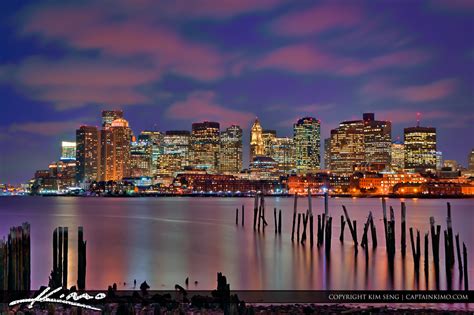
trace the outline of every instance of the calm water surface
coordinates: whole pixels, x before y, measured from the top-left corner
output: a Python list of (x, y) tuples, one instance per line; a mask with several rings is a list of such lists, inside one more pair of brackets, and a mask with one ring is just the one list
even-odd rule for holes
[[(173, 289), (176, 283), (183, 284), (186, 277), (190, 279), (190, 289), (215, 289), (216, 272), (223, 272), (229, 279), (232, 289), (414, 289), (437, 288), (430, 244), (430, 271), (427, 285), (423, 269), (423, 234), (429, 230), (429, 217), (434, 216), (437, 223), (446, 228), (446, 200), (425, 200), (407, 199), (407, 256), (403, 259), (400, 252), (400, 200), (390, 198), (387, 203), (395, 208), (397, 247), (393, 274), (388, 267), (383, 230), (381, 199), (358, 199), (330, 198), (329, 211), (333, 218), (332, 245), (330, 257), (326, 257), (324, 248), (312, 247), (303, 245), (291, 242), (293, 198), (266, 198), (268, 227), (261, 233), (253, 232), (253, 198), (136, 198), (0, 197), (0, 235), (6, 235), (9, 227), (27, 221), (31, 223), (32, 243), (32, 289), (47, 284), (52, 265), (52, 231), (59, 226), (69, 226), (69, 287), (77, 282), (77, 226), (83, 226), (87, 247), (87, 275), (86, 284), (89, 289), (103, 289), (116, 281), (121, 289), (129, 289), (134, 279), (139, 283), (146, 280), (152, 289)], [(451, 200), (454, 233), (458, 233), (468, 247), (470, 289), (474, 287), (474, 200)], [(344, 243), (339, 243), (341, 204), (346, 205), (352, 220), (357, 220), (359, 240), (363, 233), (363, 227), (369, 211), (373, 212), (377, 230), (379, 246), (373, 251), (369, 234), (369, 259), (360, 246), (358, 255), (354, 255), (354, 248), (347, 225)], [(420, 279), (415, 276), (409, 238), (408, 227), (419, 229), (422, 237)], [(439, 289), (447, 289), (444, 265), (444, 239), (441, 235)], [(282, 235), (274, 235), (273, 207), (283, 211)], [(245, 227), (235, 226), (235, 208), (245, 204)], [(312, 198), (314, 215), (323, 213), (323, 198)], [(452, 284), (453, 289), (461, 289), (456, 258)], [(307, 198), (301, 197), (298, 203), (300, 212), (307, 210)], [(315, 231), (317, 226), (317, 220), (315, 215)]]

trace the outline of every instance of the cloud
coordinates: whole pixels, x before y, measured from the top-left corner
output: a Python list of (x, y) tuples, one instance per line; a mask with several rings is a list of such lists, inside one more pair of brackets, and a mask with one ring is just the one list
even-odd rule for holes
[(207, 120), (208, 121), (216, 121), (221, 123), (221, 127), (237, 124), (244, 128), (256, 117), (253, 113), (226, 108), (218, 104), (215, 99), (215, 93), (210, 91), (199, 91), (191, 94), (183, 101), (176, 102), (169, 107), (166, 114), (169, 118), (184, 120), (194, 122)]
[(420, 102), (438, 101), (444, 99), (454, 93), (457, 88), (457, 80), (453, 79), (444, 79), (425, 84), (406, 86), (397, 86), (386, 80), (382, 80), (372, 81), (366, 84), (362, 88), (362, 93), (375, 98), (388, 99), (398, 99), (402, 101), (406, 101), (415, 103)]
[(347, 2), (332, 2), (330, 3), (322, 4), (303, 10), (290, 13), (281, 17), (272, 23), (271, 28), (275, 34), (289, 36), (298, 36), (321, 33), (322, 32), (335, 29), (345, 29), (353, 27), (361, 23), (364, 19), (364, 15), (360, 7), (351, 4)]
[(426, 53), (416, 50), (401, 50), (374, 56), (370, 58), (362, 59), (356, 59), (352, 57), (346, 57), (322, 51), (311, 45), (305, 44), (296, 44), (279, 48), (257, 60), (255, 66), (260, 69), (269, 68), (285, 70), (297, 73), (312, 74), (316, 72), (320, 72), (343, 76), (354, 76), (378, 70), (390, 68), (415, 66), (428, 60), (430, 56)]
[(37, 122), (15, 123), (9, 126), (8, 132), (14, 133), (18, 132), (29, 133), (37, 135), (46, 136), (54, 136), (63, 133), (69, 133), (73, 131), (85, 122), (92, 121), (88, 118), (80, 118), (75, 120), (67, 121), (55, 121)]

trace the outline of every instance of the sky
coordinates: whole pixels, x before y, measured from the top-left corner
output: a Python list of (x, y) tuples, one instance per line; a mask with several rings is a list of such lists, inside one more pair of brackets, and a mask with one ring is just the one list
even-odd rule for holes
[(28, 181), (37, 169), (45, 169), (51, 161), (59, 160), (61, 140), (75, 140), (75, 130), (80, 124), (100, 125), (100, 110), (120, 108), (136, 134), (145, 129), (169, 130), (176, 129), (191, 129), (191, 123), (206, 120), (219, 121), (222, 130), (231, 124), (239, 124), (244, 130), (244, 152), (247, 157), (250, 125), (258, 116), (264, 129), (276, 129), (279, 136), (292, 136), (292, 126), (299, 117), (310, 116), (320, 119), (323, 140), (341, 121), (361, 118), (363, 112), (375, 112), (376, 118), (393, 121), (393, 140), (403, 136), (403, 128), (416, 125), (416, 113), (421, 113), (421, 125), (437, 127), (439, 148), (445, 159), (454, 159), (466, 165), (468, 152), (474, 147), (474, 0), (327, 1), (230, 0), (105, 0), (101, 1), (0, 1), (0, 182), (16, 184)]

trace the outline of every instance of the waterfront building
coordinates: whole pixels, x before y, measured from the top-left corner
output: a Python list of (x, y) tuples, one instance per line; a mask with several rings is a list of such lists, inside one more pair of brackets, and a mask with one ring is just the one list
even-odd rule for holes
[(225, 131), (221, 132), (220, 152), (219, 165), (219, 169), (221, 173), (237, 173), (241, 171), (243, 166), (242, 134), (242, 130), (238, 125), (233, 125), (228, 127)]
[(395, 172), (402, 172), (404, 169), (405, 155), (404, 151), (405, 151), (403, 143), (399, 141), (396, 141), (392, 143), (391, 150), (391, 170)]
[(285, 137), (277, 137), (272, 140), (271, 147), (271, 151), (272, 153), (271, 158), (277, 163), (277, 167), (280, 172), (287, 174), (295, 171), (296, 165), (295, 160), (296, 150), (293, 138)]
[(263, 130), (257, 117), (256, 119), (253, 125), (252, 124), (250, 139), (250, 158), (249, 163), (251, 163), (255, 157), (259, 156), (263, 156), (265, 151), (263, 139)]
[(130, 172), (129, 176), (134, 177), (148, 177), (152, 175), (152, 145), (150, 137), (147, 135), (140, 134), (138, 138), (131, 142), (130, 153)]
[(405, 169), (407, 170), (419, 172), (425, 172), (428, 170), (433, 170), (437, 169), (437, 164), (441, 163), (441, 155), (437, 151), (436, 128), (428, 127), (423, 127), (419, 126), (404, 129), (405, 157)]
[(103, 110), (102, 113), (102, 126), (103, 128), (107, 128), (111, 126), (112, 122), (117, 119), (125, 117), (123, 115), (123, 111), (121, 110)]
[(264, 156), (256, 156), (250, 165), (250, 172), (253, 177), (259, 179), (265, 179), (276, 178), (278, 173), (278, 163), (270, 157)]
[(263, 154), (264, 156), (271, 157), (273, 156), (272, 147), (272, 142), (275, 140), (276, 136), (276, 130), (263, 130), (262, 132), (263, 148), (264, 146)]
[(355, 165), (364, 162), (365, 158), (364, 135), (364, 120), (355, 120), (353, 121), (344, 121), (340, 123), (338, 128), (331, 130), (330, 145), (330, 153), (329, 169), (334, 173), (347, 175), (352, 173)]
[(62, 141), (61, 146), (61, 155), (60, 159), (64, 161), (72, 161), (76, 160), (76, 142), (64, 141)]
[(445, 160), (443, 164), (443, 168), (450, 168), (452, 172), (453, 171), (460, 171), (462, 167), (461, 166), (456, 160)]
[(164, 147), (163, 140), (164, 136), (162, 132), (154, 130), (145, 130), (140, 133), (139, 137), (147, 137), (149, 142), (151, 145), (151, 174), (156, 176), (159, 166), (160, 155), (163, 153), (163, 145)]
[(328, 170), (330, 169), (330, 157), (331, 153), (330, 148), (331, 140), (330, 138), (326, 138), (325, 140), (324, 138), (324, 168)]
[(312, 117), (305, 117), (298, 120), (293, 126), (294, 132), (294, 140), (296, 151), (295, 155), (296, 167), (297, 172), (304, 173), (317, 172), (320, 168), (320, 121)]
[(132, 133), (128, 121), (122, 118), (120, 118), (113, 121), (109, 127), (101, 130), (101, 180), (106, 181), (120, 181), (122, 178), (130, 176), (130, 150), (132, 137)]
[(76, 130), (76, 179), (78, 183), (90, 182), (98, 180), (100, 169), (100, 134), (96, 126), (82, 126)]
[(391, 121), (383, 121), (375, 120), (375, 116), (374, 113), (363, 113), (364, 131), (364, 140), (365, 156), (364, 161), (368, 163), (383, 163), (387, 168), (390, 167), (392, 142), (391, 135)]
[(192, 166), (196, 169), (205, 170), (209, 172), (215, 172), (218, 170), (219, 162), (220, 136), (220, 123), (205, 121), (201, 123), (192, 123), (192, 129), (191, 142)]
[(51, 190), (55, 190), (59, 191), (67, 189), (68, 187), (72, 187), (76, 186), (76, 161), (59, 161), (50, 163), (49, 166), (49, 178), (52, 178)]

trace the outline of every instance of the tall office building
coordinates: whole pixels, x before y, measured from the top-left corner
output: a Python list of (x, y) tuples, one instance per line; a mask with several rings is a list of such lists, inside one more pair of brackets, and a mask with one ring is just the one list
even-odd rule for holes
[(76, 130), (76, 179), (78, 183), (81, 183), (95, 181), (99, 179), (100, 165), (100, 133), (96, 126), (82, 126)]
[(331, 138), (327, 138), (325, 139), (324, 140), (324, 168), (328, 170), (330, 169), (330, 153), (331, 155), (330, 148)]
[(130, 151), (132, 132), (127, 121), (120, 117), (112, 122), (109, 127), (101, 130), (101, 180), (108, 181), (110, 180), (119, 181), (126, 177), (130, 177)]
[(110, 127), (113, 121), (120, 118), (123, 118), (123, 111), (121, 110), (103, 110), (102, 113), (102, 126), (103, 128), (107, 128)]
[(140, 136), (147, 137), (148, 137), (149, 141), (151, 145), (151, 174), (156, 176), (159, 165), (160, 156), (163, 152), (163, 138), (164, 136), (162, 132), (154, 130), (146, 130), (141, 132), (139, 138)]
[(59, 158), (63, 161), (72, 161), (76, 160), (76, 142), (74, 142), (62, 141), (61, 148), (61, 158)]
[(364, 129), (365, 163), (380, 163), (384, 164), (386, 168), (390, 167), (391, 154), (390, 153), (392, 144), (391, 133), (391, 121), (381, 121), (375, 120), (375, 115), (372, 113), (363, 113)]
[(192, 126), (191, 145), (192, 159), (192, 166), (197, 169), (205, 170), (210, 172), (214, 172), (218, 170), (219, 148), (220, 150), (220, 123), (205, 121), (201, 123), (193, 123)]
[(320, 121), (312, 117), (303, 117), (294, 124), (294, 141), (296, 149), (296, 166), (297, 172), (302, 173), (317, 172), (320, 168)]
[(263, 135), (262, 137), (263, 130), (258, 119), (257, 117), (251, 129), (250, 142), (250, 159), (249, 163), (252, 163), (253, 159), (258, 156), (263, 156), (264, 154), (264, 148)]
[(276, 137), (276, 130), (263, 130), (262, 133), (262, 137), (264, 149), (263, 155), (269, 157), (270, 157), (273, 155), (272, 148), (272, 143)]
[(474, 149), (472, 149), (468, 156), (468, 168), (469, 170), (474, 171)]
[(129, 177), (145, 177), (152, 176), (152, 143), (149, 135), (140, 134), (138, 138), (131, 142), (130, 151), (130, 168)]
[(428, 127), (422, 127), (418, 126), (404, 129), (405, 157), (405, 169), (412, 171), (424, 172), (430, 169), (433, 170), (437, 169), (437, 162), (438, 158), (437, 149), (436, 128)]
[(163, 137), (163, 151), (160, 156), (158, 172), (159, 174), (171, 176), (174, 172), (183, 171), (190, 163), (190, 141), (191, 136), (189, 131), (185, 130), (170, 130), (172, 131), (167, 131)]
[(232, 125), (222, 132), (220, 138), (220, 147), (219, 170), (222, 173), (237, 173), (241, 171), (243, 166), (242, 133), (242, 129), (236, 125)]
[(395, 172), (401, 172), (404, 170), (405, 166), (405, 151), (404, 145), (402, 142), (398, 141), (394, 141), (392, 144), (391, 149), (391, 170)]
[(283, 137), (277, 137), (272, 140), (271, 147), (272, 145), (271, 151), (272, 153), (271, 158), (277, 163), (277, 167), (279, 171), (287, 174), (295, 171), (295, 160), (296, 150), (293, 138)]
[(338, 128), (331, 130), (330, 145), (330, 170), (335, 173), (344, 174), (352, 174), (355, 165), (365, 161), (364, 132), (364, 124), (363, 120), (356, 120), (354, 121), (344, 121), (340, 123)]

